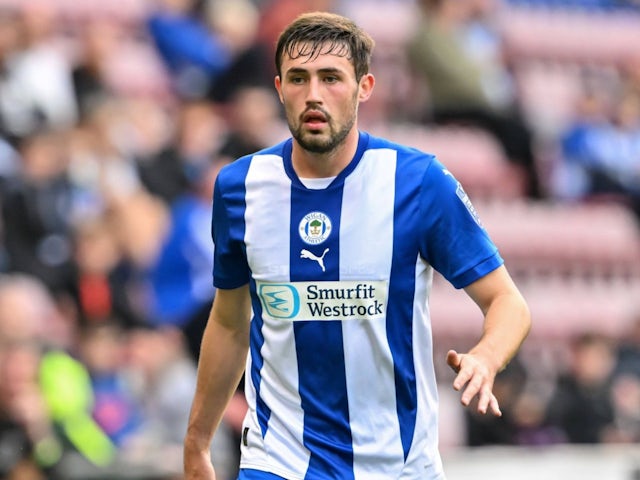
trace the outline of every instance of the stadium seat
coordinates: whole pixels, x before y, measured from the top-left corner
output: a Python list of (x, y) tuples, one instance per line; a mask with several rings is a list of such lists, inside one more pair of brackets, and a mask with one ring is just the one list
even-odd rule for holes
[[(619, 338), (627, 331), (640, 309), (640, 277), (609, 279), (600, 278), (596, 279), (574, 275), (569, 277), (559, 276), (535, 276), (518, 279), (518, 284), (529, 305), (532, 317), (532, 328), (530, 336), (535, 339), (554, 340), (565, 340), (585, 331), (592, 331)], [(436, 273), (430, 302), (434, 336), (466, 338), (476, 339), (481, 332), (482, 318), (480, 310), (462, 290), (456, 290)]]
[(119, 0), (115, 1), (87, 0), (0, 0), (0, 7), (6, 7), (16, 9), (27, 7), (31, 4), (43, 3), (56, 9), (62, 23), (72, 27), (80, 24), (90, 18), (96, 17), (103, 18), (107, 17), (111, 19), (120, 21), (131, 26), (139, 26), (143, 20), (151, 4), (151, 0)]
[(360, 0), (356, 2), (342, 2), (341, 10), (376, 39), (376, 51), (380, 50), (384, 51), (402, 49), (413, 31), (417, 18), (415, 5), (411, 2), (384, 0)]
[(570, 203), (536, 202), (521, 199), (508, 202), (476, 202), (475, 206), (483, 223), (500, 249), (503, 256), (515, 271), (526, 273), (550, 273), (592, 275), (634, 276), (640, 273), (640, 232), (636, 218), (628, 208), (621, 204), (610, 202), (588, 203)]
[(508, 7), (500, 10), (499, 24), (511, 57), (515, 59), (543, 59), (559, 61), (580, 62), (620, 63), (638, 55), (638, 45), (640, 45), (640, 15), (623, 11), (611, 12), (584, 10), (573, 8)]
[[(519, 93), (519, 101), (523, 112), (529, 123), (541, 138), (555, 141), (565, 130), (574, 118), (577, 102), (583, 92), (582, 70), (578, 64), (567, 62), (556, 62), (531, 60), (527, 61), (522, 60), (516, 63), (514, 71)], [(545, 101), (541, 102), (542, 97)]]
[(497, 141), (484, 131), (470, 127), (447, 126), (429, 127), (417, 125), (396, 125), (387, 127), (383, 133), (393, 140), (410, 145), (423, 151), (434, 154), (456, 177), (463, 185), (468, 194), (473, 198), (500, 198), (505, 199), (522, 197), (524, 190), (523, 177), (516, 167), (509, 162)]

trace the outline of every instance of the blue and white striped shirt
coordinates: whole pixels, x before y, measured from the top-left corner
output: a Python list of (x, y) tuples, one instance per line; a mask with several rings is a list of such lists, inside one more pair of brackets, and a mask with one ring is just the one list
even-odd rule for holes
[(428, 302), (434, 268), (460, 289), (502, 265), (502, 260), (458, 181), (431, 155), (361, 132), (357, 151), (352, 161), (325, 189), (307, 189), (296, 175), (291, 164), (292, 139), (234, 162), (220, 171), (215, 187), (212, 230), (215, 247), (214, 283), (217, 288), (237, 288), (249, 282), (253, 311), (245, 390), (250, 407), (244, 423), (246, 439), (242, 446), (241, 467), (266, 471), (288, 479), (349, 479), (360, 480), (395, 479), (444, 479), (438, 450), (437, 393), (432, 354), (431, 323)]

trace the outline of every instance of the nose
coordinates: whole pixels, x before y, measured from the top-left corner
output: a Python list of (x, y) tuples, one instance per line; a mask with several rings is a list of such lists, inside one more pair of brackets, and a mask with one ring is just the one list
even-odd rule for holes
[(317, 104), (322, 103), (320, 92), (320, 81), (317, 77), (312, 77), (308, 83), (307, 97), (306, 100), (307, 104)]

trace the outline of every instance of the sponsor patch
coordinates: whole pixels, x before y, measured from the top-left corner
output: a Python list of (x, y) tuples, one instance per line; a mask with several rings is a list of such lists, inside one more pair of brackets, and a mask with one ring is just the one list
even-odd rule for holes
[(368, 320), (386, 317), (388, 286), (387, 281), (330, 281), (328, 282), (299, 282), (279, 283), (257, 282), (257, 292), (263, 307), (263, 317), (275, 320), (302, 321), (323, 320)]
[(478, 225), (484, 228), (477, 212), (470, 199), (464, 190), (461, 184), (459, 182), (456, 191), (458, 197), (463, 203), (467, 209)]

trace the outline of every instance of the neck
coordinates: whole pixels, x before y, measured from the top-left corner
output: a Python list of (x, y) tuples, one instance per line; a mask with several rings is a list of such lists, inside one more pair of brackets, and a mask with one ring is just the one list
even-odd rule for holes
[(349, 165), (355, 154), (358, 146), (359, 136), (358, 129), (354, 127), (342, 143), (332, 150), (325, 153), (317, 153), (305, 150), (294, 138), (292, 152), (292, 163), (294, 170), (299, 177), (304, 178), (324, 178), (337, 176), (341, 171)]

